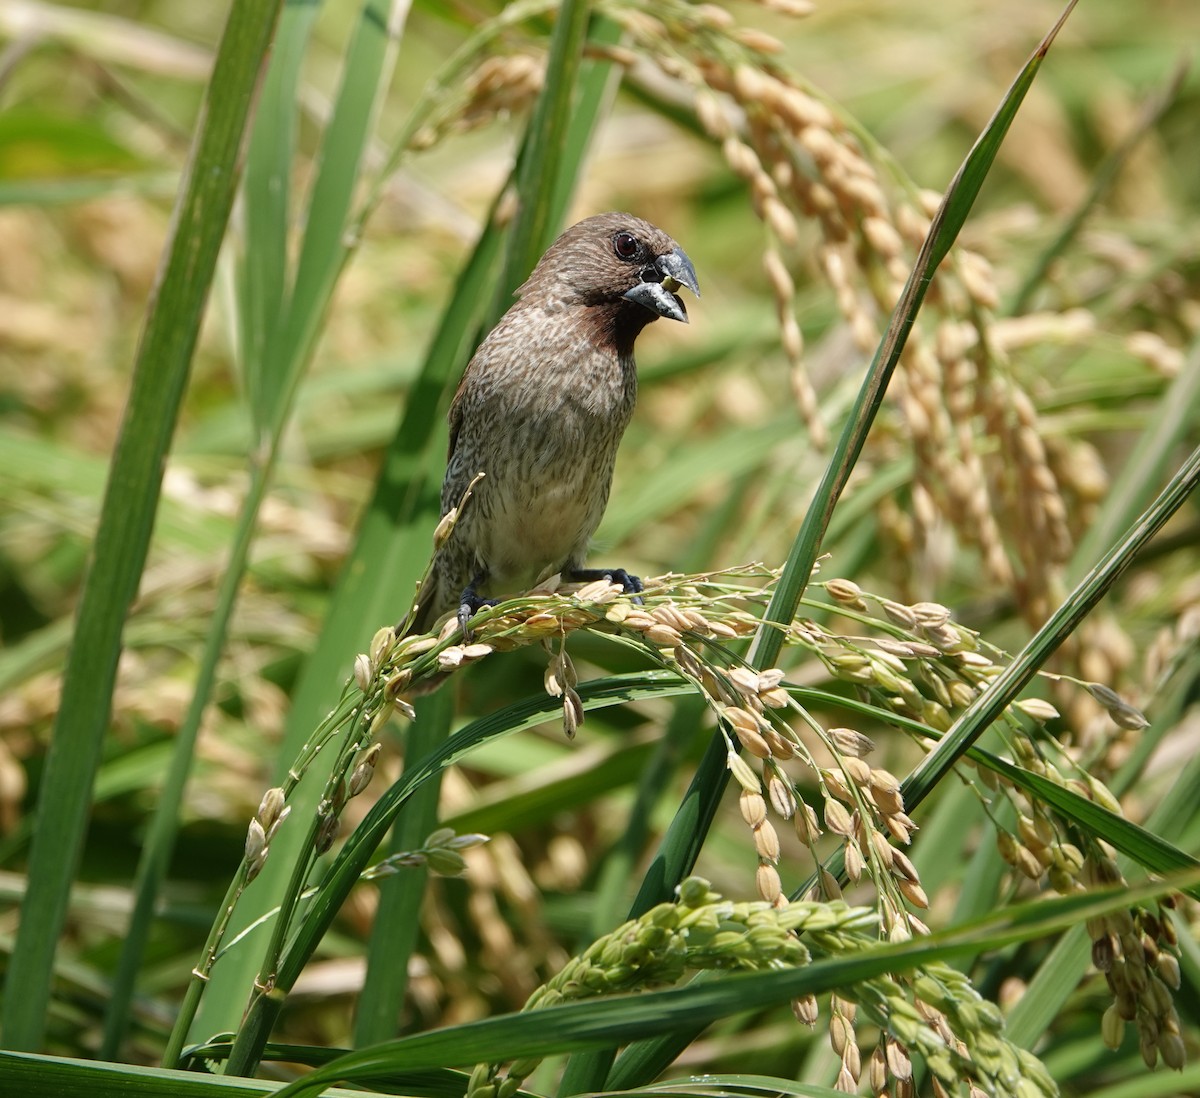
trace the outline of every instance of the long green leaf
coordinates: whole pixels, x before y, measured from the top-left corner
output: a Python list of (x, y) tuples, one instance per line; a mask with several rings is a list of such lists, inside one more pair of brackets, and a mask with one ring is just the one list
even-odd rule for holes
[[(289, 294), (285, 276), (288, 178), (294, 169), (291, 161), (300, 57), (316, 11), (302, 0), (284, 28), (290, 33), (287, 48), (278, 55), (274, 81), (268, 87), (275, 113), (284, 116), (279, 133), (265, 125), (257, 131), (253, 160), (261, 165), (251, 180), (256, 186), (249, 196), (250, 231), (247, 241), (244, 312), (251, 341), (246, 366), (256, 433), (251, 488), (242, 510), (242, 532), (224, 582), (210, 632), (210, 645), (201, 671), (209, 671), (207, 656), (219, 654), (258, 514), (293, 407), (299, 383), (311, 361), (320, 325), (352, 247), (347, 232), (354, 195), (379, 106), (390, 81), (407, 4), (385, 0), (365, 0), (346, 56), (333, 112), (322, 139), (319, 167), (309, 201), (301, 249)], [(224, 979), (211, 986), (203, 1007), (203, 1022), (224, 1028), (235, 1024), (243, 1008), (245, 990)], [(199, 685), (192, 710), (203, 710), (212, 680)], [(257, 257), (253, 247), (275, 249), (271, 258)]]
[[(408, 961), (417, 945), (420, 913), (428, 872), (424, 867), (416, 867), (378, 881), (379, 901), (368, 944), (366, 973), (355, 1012), (354, 1045), (358, 1048), (394, 1037), (398, 1031), (407, 985)], [(407, 810), (392, 828), (391, 853), (419, 848), (437, 823), (441, 773), (426, 780), (416, 791)], [(421, 718), (408, 729), (404, 748), (407, 769), (423, 759), (449, 737), (452, 712), (450, 691), (443, 691), (422, 702)]]
[(23, 905), (16, 949), (8, 971), (2, 1017), (4, 1042), (12, 1048), (35, 1049), (43, 1039), (53, 959), (86, 828), (91, 789), (107, 726), (124, 622), (136, 591), (149, 546), (166, 455), (188, 379), (192, 357), (237, 182), (238, 157), (261, 66), (279, 11), (279, 0), (265, 3), (236, 0), (230, 11), (206, 96), (159, 278), (136, 355), (129, 399), (113, 460), (66, 671), (63, 692), (41, 789), (29, 867), (30, 887)]
[(517, 170), (518, 209), (510, 241), (497, 311), (505, 311), (512, 290), (525, 280), (559, 229), (550, 221), (557, 197), (571, 193), (573, 186), (560, 186), (555, 166), (572, 123), (574, 91), (581, 64), (590, 6), (587, 0), (562, 0), (558, 10), (551, 40), (545, 81), (529, 123)]
[(1200, 451), (1198, 447), (1126, 535), (1098, 563), (1016, 657), (954, 723), (932, 753), (926, 756), (902, 785), (906, 805), (919, 803), (954, 765), (965, 748), (974, 742), (1013, 700), (1036, 673), (1130, 565), (1140, 551), (1195, 490), (1200, 481)]
[(1200, 340), (1196, 340), (1191, 347), (1184, 367), (1162, 395), (1151, 418), (1151, 427), (1144, 431), (1123, 464), (1117, 478), (1107, 493), (1100, 513), (1081, 541), (1072, 559), (1070, 571), (1072, 578), (1078, 577), (1100, 557), (1105, 546), (1109, 546), (1134, 520), (1148, 495), (1161, 480), (1162, 475), (1173, 452), (1188, 432), (1200, 424)]
[[(285, 1084), (277, 1081), (238, 1079), (167, 1069), (0, 1051), (0, 1071), (6, 1093), (32, 1098), (152, 1098), (258, 1098), (279, 1093)], [(337, 1088), (327, 1091), (331, 1098), (354, 1098), (362, 1092)]]

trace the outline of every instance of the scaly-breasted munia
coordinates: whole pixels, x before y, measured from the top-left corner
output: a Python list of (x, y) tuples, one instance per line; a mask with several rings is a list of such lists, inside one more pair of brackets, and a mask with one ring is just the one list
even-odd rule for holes
[(674, 291), (683, 286), (699, 295), (694, 266), (676, 242), (658, 228), (630, 214), (613, 212), (587, 218), (565, 231), (546, 252), (508, 310), (471, 358), (451, 405), (449, 457), (441, 495), (442, 515), (458, 505), (472, 479), (483, 473), (447, 540), (438, 547), (407, 632), (424, 632), (445, 612), (455, 609), (465, 632), (470, 615), (499, 595), (523, 591), (556, 572), (569, 581), (610, 577), (635, 593), (641, 582), (621, 569), (584, 569), (588, 544), (606, 508), (618, 445), (633, 412), (638, 388), (633, 346), (640, 331), (660, 316), (687, 322), (686, 308)]

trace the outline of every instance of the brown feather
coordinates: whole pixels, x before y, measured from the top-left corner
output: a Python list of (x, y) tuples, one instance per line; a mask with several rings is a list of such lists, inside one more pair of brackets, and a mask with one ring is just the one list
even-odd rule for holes
[[(636, 402), (637, 379), (632, 347), (639, 332), (658, 315), (648, 307), (625, 298), (660, 256), (681, 252), (673, 240), (659, 229), (629, 214), (609, 213), (584, 220), (561, 234), (517, 293), (518, 299), (484, 340), (468, 364), (449, 410), (450, 443), (441, 499), (442, 515), (458, 504), (471, 479), (484, 472), (449, 539), (437, 550), (431, 572), (419, 595), (420, 610), (411, 631), (427, 631), (440, 615), (457, 607), (462, 590), (476, 581), (480, 597), (515, 593), (556, 572), (579, 569), (606, 506), (617, 449)], [(636, 263), (618, 254), (616, 237), (624, 232), (633, 236), (642, 248)]]

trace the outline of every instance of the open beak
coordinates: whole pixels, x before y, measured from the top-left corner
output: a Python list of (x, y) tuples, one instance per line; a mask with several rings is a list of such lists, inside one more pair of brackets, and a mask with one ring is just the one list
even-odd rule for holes
[(674, 291), (684, 286), (699, 298), (700, 294), (695, 269), (686, 254), (679, 247), (657, 258), (654, 264), (643, 269), (641, 273), (642, 281), (624, 294), (625, 298), (643, 306), (658, 315), (682, 322), (688, 323), (687, 311), (682, 300)]

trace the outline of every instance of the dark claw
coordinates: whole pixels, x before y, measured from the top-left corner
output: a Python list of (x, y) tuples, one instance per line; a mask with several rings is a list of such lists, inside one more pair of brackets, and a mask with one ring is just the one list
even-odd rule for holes
[(645, 589), (641, 579), (620, 568), (611, 569), (578, 569), (569, 573), (568, 577), (571, 581), (580, 582), (589, 582), (602, 579), (621, 585), (626, 594), (634, 596), (633, 601), (639, 605), (643, 602), (637, 596)]
[(473, 634), (469, 627), (469, 619), (482, 608), (498, 605), (500, 600), (482, 598), (477, 594), (476, 585), (483, 582), (484, 577), (478, 574), (461, 594), (457, 617), (464, 641), (471, 643)]

